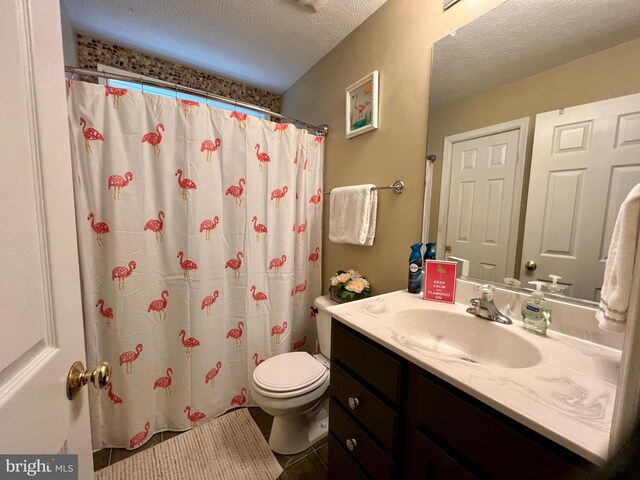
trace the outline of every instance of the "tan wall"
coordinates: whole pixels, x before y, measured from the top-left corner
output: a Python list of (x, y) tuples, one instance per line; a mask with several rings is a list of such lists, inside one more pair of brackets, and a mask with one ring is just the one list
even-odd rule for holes
[[(338, 269), (358, 268), (371, 282), (374, 295), (407, 287), (409, 245), (420, 241), (427, 137), (427, 108), (432, 44), (451, 30), (459, 27), (503, 2), (503, 0), (465, 0), (443, 14), (441, 2), (430, 0), (390, 0), (329, 53), (283, 94), (281, 104), (283, 113), (315, 124), (326, 123), (330, 128), (326, 146), (324, 186), (326, 190), (336, 186), (367, 183), (386, 185), (400, 178), (406, 183), (406, 192), (398, 196), (389, 191), (380, 192), (376, 238), (373, 247), (364, 247), (334, 244), (328, 241), (328, 201), (324, 210), (324, 231), (322, 264), (325, 290), (330, 276)], [(379, 130), (345, 140), (345, 88), (374, 70), (380, 71)]]
[[(640, 38), (597, 53), (493, 90), (458, 101), (430, 112), (429, 123), (429, 151), (442, 159), (444, 137), (524, 117), (530, 117), (525, 170), (525, 185), (527, 184), (536, 114), (553, 110), (640, 92)], [(434, 164), (434, 178), (430, 228), (431, 235), (436, 236), (442, 162)], [(519, 259), (524, 225), (520, 225), (517, 255)], [(525, 188), (521, 213), (523, 219), (526, 206), (526, 192)]]

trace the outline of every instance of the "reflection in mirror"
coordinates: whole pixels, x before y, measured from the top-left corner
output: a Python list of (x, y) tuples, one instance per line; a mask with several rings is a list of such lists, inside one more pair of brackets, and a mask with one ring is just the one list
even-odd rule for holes
[[(429, 238), (438, 240), (438, 259), (451, 256), (468, 260), (470, 277), (501, 284), (505, 278), (517, 278), (528, 289), (530, 281), (547, 281), (545, 290), (587, 301), (598, 301), (611, 234), (619, 206), (633, 186), (640, 182), (640, 10), (636, 0), (620, 0), (615, 2), (530, 0), (510, 0), (435, 44), (432, 70), (428, 152), (443, 160), (434, 164), (434, 179)], [(560, 277), (554, 287), (552, 276)]]

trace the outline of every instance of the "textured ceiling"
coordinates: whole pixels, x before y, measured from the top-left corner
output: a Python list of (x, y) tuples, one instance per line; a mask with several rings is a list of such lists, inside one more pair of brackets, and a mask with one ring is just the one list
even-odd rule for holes
[(431, 108), (433, 108), (501, 86), (633, 39), (640, 37), (640, 0), (509, 0), (435, 44), (431, 85)]
[(387, 0), (328, 0), (316, 3), (321, 6), (317, 12), (288, 0), (62, 0), (74, 29), (79, 32), (204, 70), (228, 78), (279, 93), (287, 89), (311, 67), (382, 5)]

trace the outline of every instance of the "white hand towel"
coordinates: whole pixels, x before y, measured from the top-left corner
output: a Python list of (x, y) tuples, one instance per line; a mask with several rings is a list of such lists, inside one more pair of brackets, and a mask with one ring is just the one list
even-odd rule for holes
[(596, 315), (600, 328), (615, 332), (623, 332), (626, 326), (634, 264), (640, 218), (640, 184), (637, 184), (631, 191), (620, 207), (611, 240), (605, 269), (603, 286), (601, 292), (601, 299)]
[(376, 185), (363, 185), (335, 188), (331, 189), (330, 198), (329, 239), (335, 243), (345, 243), (368, 246), (373, 245), (375, 235), (377, 207), (377, 191), (373, 189)]

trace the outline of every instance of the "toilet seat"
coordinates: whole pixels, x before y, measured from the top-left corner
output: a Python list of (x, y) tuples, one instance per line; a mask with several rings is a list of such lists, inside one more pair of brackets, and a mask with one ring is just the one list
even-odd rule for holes
[(264, 361), (253, 372), (253, 383), (256, 391), (267, 397), (274, 398), (289, 398), (302, 395), (315, 390), (325, 382), (329, 376), (329, 371), (322, 363), (306, 352), (290, 352), (274, 356)]

